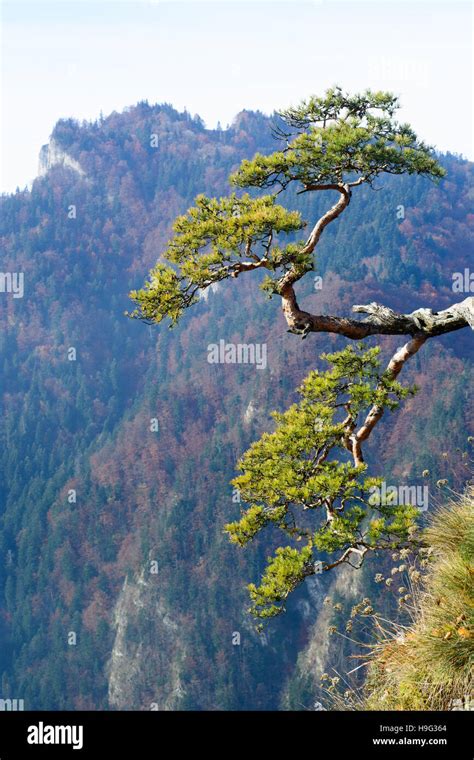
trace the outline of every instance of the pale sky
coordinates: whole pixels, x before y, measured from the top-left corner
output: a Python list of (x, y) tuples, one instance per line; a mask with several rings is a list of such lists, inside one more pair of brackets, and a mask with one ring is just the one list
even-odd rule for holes
[(271, 113), (336, 84), (354, 92), (368, 87), (395, 91), (403, 105), (398, 118), (411, 123), (422, 138), (442, 151), (450, 150), (473, 159), (472, 82), (473, 35), (471, 3), (466, 0), (371, 0), (314, 0), (310, 2), (275, 0), (215, 0), (211, 2), (172, 0), (121, 0), (58, 0), (51, 2), (20, 0), (2, 1), (2, 165), (0, 190), (8, 193), (31, 183), (37, 172), (38, 154), (59, 118), (94, 119), (146, 99), (152, 104), (167, 102), (201, 116), (209, 128), (220, 122), (224, 128), (243, 108)]

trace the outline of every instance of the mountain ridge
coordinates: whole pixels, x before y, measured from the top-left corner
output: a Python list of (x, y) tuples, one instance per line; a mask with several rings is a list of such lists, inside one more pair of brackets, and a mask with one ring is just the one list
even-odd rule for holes
[[(339, 338), (320, 337), (302, 342), (287, 333), (276, 302), (267, 302), (252, 279), (224, 285), (194, 308), (176, 330), (152, 330), (125, 319), (129, 290), (141, 283), (167, 241), (173, 219), (188, 208), (197, 193), (227, 193), (227, 176), (243, 158), (275, 149), (268, 117), (242, 117), (231, 131), (206, 130), (200, 121), (164, 106), (156, 113), (141, 105), (83, 128), (72, 120), (61, 120), (51, 134), (87, 175), (56, 164), (27, 191), (2, 197), (2, 270), (25, 272), (25, 298), (14, 300), (0, 293), (1, 467), (2, 476), (0, 565), (3, 696), (24, 697), (27, 709), (150, 709), (151, 703), (174, 709), (279, 709), (284, 702), (288, 682), (296, 675), (296, 658), (307, 649), (319, 612), (311, 594), (325, 595), (327, 586), (299, 591), (285, 618), (273, 623), (263, 644), (246, 613), (245, 582), (257, 575), (270, 544), (239, 553), (222, 535), (222, 526), (239, 513), (229, 485), (238, 455), (271, 424), (269, 410), (287, 408), (296, 388), (323, 351), (344, 345)], [(323, 290), (316, 291), (311, 276), (301, 287), (302, 303), (344, 315), (355, 304), (377, 299), (395, 308), (439, 307), (454, 301), (452, 273), (470, 266), (472, 163), (445, 155), (448, 177), (438, 188), (416, 178), (389, 178), (380, 193), (362, 193), (322, 241), (316, 273), (323, 274)], [(473, 377), (472, 335), (464, 333), (427, 347), (405, 378), (423, 385), (409, 416), (403, 410), (375, 441), (381, 464), (398, 477), (416, 478), (423, 467), (441, 469), (448, 438), (454, 485), (463, 480), (454, 452), (474, 423), (468, 391)], [(220, 340), (268, 343), (268, 368), (264, 373), (245, 366), (208, 364), (207, 346)], [(125, 589), (135, 587), (146, 572), (146, 605), (131, 607), (121, 625), (122, 669), (116, 662), (113, 676), (123, 695), (111, 698), (110, 663), (117, 637), (115, 612)], [(290, 198), (310, 219), (326, 201)], [(180, 633), (168, 638), (162, 622), (168, 616)], [(417, 441), (427, 435), (431, 445), (420, 451)], [(151, 433), (150, 419), (159, 418), (159, 432)], [(389, 338), (380, 341), (385, 354), (394, 344)], [(149, 573), (151, 561), (158, 561), (158, 575)], [(68, 645), (69, 632), (76, 632), (77, 645)], [(396, 219), (399, 205), (404, 205), (405, 219)], [(232, 644), (234, 632), (240, 633), (241, 645)], [(152, 134), (159, 136), (156, 149), (149, 143)], [(395, 454), (400, 441), (406, 442), (402, 455)]]

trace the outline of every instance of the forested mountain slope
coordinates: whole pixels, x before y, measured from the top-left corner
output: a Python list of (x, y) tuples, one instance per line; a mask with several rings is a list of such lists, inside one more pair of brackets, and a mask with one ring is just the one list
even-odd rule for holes
[[(221, 528), (240, 513), (230, 484), (237, 458), (262, 431), (271, 428), (270, 410), (288, 407), (296, 387), (325, 350), (345, 345), (343, 339), (311, 335), (304, 342), (287, 332), (276, 301), (267, 301), (252, 278), (220, 286), (173, 330), (150, 328), (125, 318), (129, 290), (139, 286), (166, 242), (175, 216), (188, 208), (196, 194), (218, 195), (227, 191), (227, 177), (243, 157), (275, 149), (267, 116), (243, 111), (228, 130), (206, 130), (200, 119), (170, 108), (142, 103), (90, 125), (61, 120), (41, 154), (41, 175), (30, 190), (1, 198), (1, 271), (24, 274), (24, 297), (0, 291), (0, 469), (1, 697), (24, 698), (26, 709), (277, 709), (284, 705), (289, 681), (299, 677), (294, 665), (308, 648), (330, 579), (313, 579), (260, 638), (247, 614), (246, 582), (256, 577), (269, 547), (251, 547), (242, 552), (229, 545)], [(463, 297), (452, 292), (453, 274), (472, 266), (472, 164), (453, 156), (440, 158), (448, 173), (438, 187), (421, 178), (387, 178), (376, 192), (362, 188), (343, 217), (325, 231), (316, 273), (323, 277), (321, 290), (310, 277), (301, 287), (301, 302), (313, 311), (346, 314), (353, 304), (377, 300), (402, 311), (427, 306), (442, 308)], [(369, 455), (373, 471), (397, 482), (419, 483), (423, 467), (443, 477), (448, 457), (450, 485), (461, 487), (466, 475), (456, 455), (474, 426), (471, 396), (474, 353), (472, 335), (465, 330), (427, 345), (414, 360), (404, 379), (419, 384), (420, 392), (401, 412), (386, 419), (375, 433)], [(207, 346), (220, 341), (267, 344), (267, 366), (208, 364)], [(322, 199), (293, 198), (307, 220), (321, 208)], [(381, 343), (387, 358), (397, 341), (387, 337)]]

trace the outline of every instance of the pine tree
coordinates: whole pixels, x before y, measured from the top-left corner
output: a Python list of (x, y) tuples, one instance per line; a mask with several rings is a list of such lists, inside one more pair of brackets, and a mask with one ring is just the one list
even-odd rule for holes
[[(234, 481), (248, 507), (240, 520), (225, 527), (232, 541), (243, 547), (270, 523), (279, 527), (296, 542), (306, 540), (302, 549), (281, 545), (269, 562), (259, 587), (250, 585), (253, 613), (264, 618), (280, 613), (287, 595), (307, 576), (346, 563), (359, 565), (367, 552), (401, 545), (409, 539), (416, 509), (368, 501), (377, 481), (367, 477), (362, 447), (387, 408), (394, 409), (414, 388), (403, 388), (396, 380), (405, 363), (432, 337), (474, 325), (474, 299), (470, 297), (439, 313), (424, 308), (405, 315), (377, 303), (353, 306), (353, 311), (368, 315), (363, 319), (311, 314), (299, 308), (294, 286), (315, 267), (315, 255), (322, 232), (349, 207), (353, 191), (365, 185), (371, 187), (382, 174), (419, 175), (438, 182), (445, 174), (431, 147), (420, 140), (410, 126), (394, 120), (399, 103), (392, 93), (370, 91), (350, 96), (337, 87), (281, 113), (274, 130), (282, 149), (244, 161), (230, 179), (235, 188), (249, 188), (218, 199), (198, 195), (194, 206), (174, 223), (174, 235), (143, 288), (130, 294), (137, 307), (129, 316), (151, 324), (169, 318), (172, 327), (211, 284), (262, 268), (267, 274), (260, 287), (270, 296), (279, 296), (289, 331), (305, 339), (310, 333), (329, 332), (359, 341), (374, 335), (408, 335), (409, 341), (396, 351), (384, 372), (380, 370), (377, 349), (349, 348), (326, 357), (333, 367), (324, 373), (311, 372), (300, 389), (301, 401), (282, 415), (275, 414), (276, 429), (254, 444), (239, 463), (243, 473)], [(339, 194), (336, 202), (301, 236), (307, 225), (299, 213), (277, 203), (281, 195), (298, 187), (298, 193)]]

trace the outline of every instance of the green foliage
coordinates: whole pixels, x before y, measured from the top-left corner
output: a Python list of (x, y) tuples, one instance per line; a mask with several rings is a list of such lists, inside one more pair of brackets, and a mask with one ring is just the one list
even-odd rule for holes
[(286, 143), (286, 148), (269, 156), (257, 155), (252, 161), (245, 160), (231, 180), (239, 186), (269, 187), (278, 184), (283, 187), (297, 180), (305, 185), (340, 184), (361, 179), (370, 183), (380, 174), (420, 174), (436, 178), (444, 176), (444, 170), (439, 166), (431, 148), (419, 140), (410, 126), (393, 121), (393, 115), (398, 106), (397, 99), (389, 93), (367, 91), (361, 95), (347, 96), (338, 88), (328, 90), (323, 98), (312, 98), (298, 107), (284, 111), (281, 115), (289, 131), (279, 130)]
[[(429, 147), (419, 140), (409, 125), (395, 123), (393, 115), (398, 106), (397, 99), (389, 93), (367, 91), (361, 95), (347, 96), (338, 88), (332, 88), (321, 98), (312, 98), (298, 107), (282, 112), (281, 117), (289, 131), (278, 130), (279, 137), (284, 139), (286, 147), (269, 155), (258, 154), (251, 160), (244, 159), (230, 179), (236, 186), (266, 188), (278, 185), (281, 191), (294, 181), (303, 185), (303, 190), (348, 188), (358, 184), (371, 184), (379, 174), (416, 174), (437, 179), (445, 174)], [(173, 236), (163, 257), (177, 268), (160, 262), (152, 270), (144, 287), (129, 294), (138, 307), (128, 316), (150, 322), (160, 323), (166, 316), (175, 324), (186, 308), (198, 302), (200, 291), (228, 277), (237, 277), (240, 272), (260, 268), (278, 272), (278, 276), (267, 276), (260, 287), (270, 295), (278, 291), (278, 279), (291, 267), (301, 276), (314, 267), (311, 253), (304, 250), (304, 240), (281, 247), (277, 233), (295, 233), (305, 226), (299, 214), (276, 204), (276, 195), (266, 195), (259, 198), (232, 195), (218, 199), (198, 195), (194, 207), (175, 221)]]
[[(181, 279), (171, 267), (159, 261), (150, 273), (150, 278), (143, 290), (130, 292), (130, 297), (139, 304), (141, 317), (152, 322), (160, 322), (167, 315), (170, 319), (172, 324), (176, 324), (184, 309), (198, 301), (197, 293), (181, 288)], [(138, 312), (134, 311), (131, 316), (136, 316)]]
[[(348, 453), (348, 437), (373, 405), (392, 410), (415, 389), (403, 387), (380, 372), (379, 349), (356, 345), (335, 353), (322, 356), (333, 366), (325, 372), (312, 371), (299, 389), (301, 400), (283, 413), (272, 413), (277, 423), (274, 433), (264, 433), (261, 439), (253, 444), (240, 461), (239, 468), (243, 473), (232, 481), (248, 507), (239, 521), (228, 524), (226, 528), (232, 542), (245, 547), (263, 528), (272, 524), (297, 541), (305, 540), (304, 550), (299, 553), (289, 547), (278, 549), (274, 559), (270, 560), (259, 587), (250, 586), (253, 613), (261, 617), (269, 617), (282, 611), (281, 603), (306, 576), (315, 573), (313, 549), (331, 555), (349, 550), (348, 555), (381, 548), (393, 548), (406, 540), (417, 512), (413, 506), (393, 506), (381, 500), (375, 505), (369, 494), (380, 481), (366, 475), (366, 464), (354, 465)], [(323, 569), (331, 569), (333, 559), (324, 561)], [(316, 522), (316, 527), (307, 519), (309, 514)]]
[(279, 547), (273, 558), (269, 558), (264, 580), (260, 587), (250, 583), (248, 587), (253, 605), (252, 609), (255, 615), (261, 618), (269, 618), (281, 613), (281, 607), (278, 603), (287, 596), (289, 592), (295, 588), (305, 576), (305, 572), (312, 555), (311, 546), (307, 545), (300, 551), (290, 547)]
[(264, 256), (267, 268), (271, 270), (281, 266), (295, 255), (294, 247), (270, 249), (274, 234), (294, 232), (304, 227), (299, 212), (288, 211), (276, 203), (276, 196), (268, 195), (255, 199), (246, 194), (240, 198), (233, 194), (227, 198), (211, 199), (201, 195), (196, 198), (196, 205), (188, 210), (187, 214), (177, 218), (174, 224), (174, 234), (163, 257), (178, 267), (178, 271), (159, 261), (150, 274), (150, 278), (143, 289), (129, 294), (139, 307), (130, 316), (158, 323), (166, 316), (175, 324), (185, 309), (199, 300), (199, 292), (214, 283), (233, 275), (238, 276), (240, 262), (250, 258), (251, 263), (259, 262), (259, 256)]

